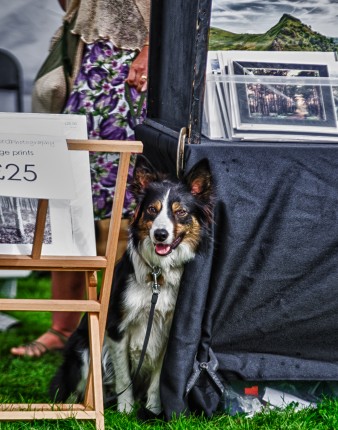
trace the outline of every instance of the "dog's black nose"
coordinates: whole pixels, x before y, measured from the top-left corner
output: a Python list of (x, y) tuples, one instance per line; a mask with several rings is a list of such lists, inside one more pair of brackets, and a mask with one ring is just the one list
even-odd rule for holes
[(154, 236), (157, 241), (162, 242), (166, 240), (169, 235), (169, 233), (164, 229), (156, 229), (154, 233)]

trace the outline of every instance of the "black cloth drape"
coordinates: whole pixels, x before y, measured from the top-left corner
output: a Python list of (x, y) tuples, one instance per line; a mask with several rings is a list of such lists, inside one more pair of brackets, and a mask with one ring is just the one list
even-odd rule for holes
[[(186, 146), (186, 167), (188, 171), (198, 159), (207, 157), (212, 167), (217, 197), (213, 230), (213, 242), (207, 255), (200, 255), (186, 267), (178, 299), (172, 329), (162, 373), (161, 395), (167, 417), (191, 409), (204, 410), (208, 415), (216, 409), (219, 397), (211, 380), (202, 374), (189, 396), (185, 398), (185, 390), (197, 354), (198, 361), (208, 361), (210, 347), (215, 354), (220, 365), (217, 373), (224, 383), (229, 379), (262, 380), (338, 380), (338, 179), (338, 145), (282, 144), (207, 144)], [(145, 144), (145, 155), (153, 159), (153, 163), (161, 168), (161, 158), (153, 146), (151, 132), (145, 128), (141, 137)]]

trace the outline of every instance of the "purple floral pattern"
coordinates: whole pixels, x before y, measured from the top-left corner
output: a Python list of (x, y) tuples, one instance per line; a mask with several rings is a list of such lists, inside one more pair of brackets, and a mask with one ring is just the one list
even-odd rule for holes
[[(81, 69), (76, 79), (65, 109), (63, 113), (82, 114), (87, 116), (88, 139), (134, 140), (134, 130), (135, 122), (125, 95), (125, 80), (128, 75), (130, 65), (135, 56), (135, 52), (116, 48), (110, 41), (99, 41), (86, 46)], [(119, 158), (117, 154), (107, 153), (90, 153), (90, 160), (94, 216), (96, 220), (106, 218), (111, 215), (112, 202), (114, 195)], [(129, 190), (132, 178), (134, 159), (130, 163), (123, 213), (123, 217), (129, 217), (135, 208), (135, 203)], [(133, 87), (130, 92), (130, 97), (135, 113), (141, 96)], [(142, 122), (145, 115), (145, 105), (144, 103), (138, 123)]]

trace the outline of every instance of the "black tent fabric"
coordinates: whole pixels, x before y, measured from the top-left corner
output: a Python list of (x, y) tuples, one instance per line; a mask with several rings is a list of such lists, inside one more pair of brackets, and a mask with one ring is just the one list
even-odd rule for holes
[[(195, 385), (186, 397), (187, 384), (192, 375), (195, 357), (200, 362), (209, 362), (211, 349), (217, 359), (219, 368), (216, 373), (223, 383), (233, 379), (258, 381), (273, 380), (338, 380), (338, 188), (338, 146), (298, 144), (207, 144), (186, 146), (186, 168), (188, 169), (199, 159), (207, 157), (211, 165), (217, 194), (213, 240), (208, 255), (200, 255), (186, 267), (178, 299), (172, 329), (162, 373), (161, 394), (166, 416), (192, 409), (211, 414), (217, 407), (220, 391), (206, 372), (202, 372)], [(156, 165), (161, 166), (161, 155), (152, 146), (148, 131), (148, 140), (144, 152)]]

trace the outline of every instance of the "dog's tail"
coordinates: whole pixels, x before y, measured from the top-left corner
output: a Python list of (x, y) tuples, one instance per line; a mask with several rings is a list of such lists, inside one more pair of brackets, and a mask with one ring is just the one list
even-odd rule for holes
[(71, 336), (65, 345), (63, 362), (52, 379), (50, 384), (49, 391), (50, 398), (52, 402), (59, 403), (65, 402), (70, 399), (73, 402), (80, 402), (83, 400), (86, 377), (85, 373), (88, 373), (88, 362), (85, 362), (88, 355), (88, 320), (87, 315), (84, 315), (78, 328)]

